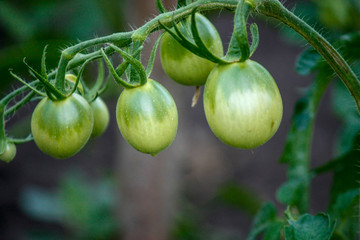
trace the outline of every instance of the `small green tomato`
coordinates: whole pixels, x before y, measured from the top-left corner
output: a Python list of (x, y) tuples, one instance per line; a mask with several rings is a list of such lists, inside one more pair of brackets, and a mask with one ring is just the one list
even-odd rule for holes
[[(185, 48), (172, 37), (169, 33), (165, 33), (161, 40), (160, 53), (162, 66), (167, 75), (176, 82), (183, 85), (196, 86), (204, 85), (207, 78), (210, 72), (214, 67), (215, 63), (200, 57), (194, 54)], [(200, 14), (196, 14), (196, 21), (200, 36), (206, 47), (215, 55), (222, 58), (223, 52), (223, 48), (221, 39), (216, 29), (206, 17)], [(185, 28), (180, 24), (180, 30), (184, 33), (191, 30)], [(186, 20), (189, 21), (190, 17)]]
[(95, 137), (99, 136), (104, 133), (104, 132), (108, 126), (109, 122), (109, 112), (108, 108), (103, 100), (99, 97), (97, 97), (94, 101), (90, 103), (90, 105), (92, 109), (94, 117), (94, 125), (91, 137)]
[(204, 91), (204, 107), (207, 121), (214, 134), (222, 141), (232, 146), (240, 148), (251, 149), (260, 146), (270, 139), (276, 132), (280, 124), (282, 118), (283, 108), (281, 97), (277, 85), (267, 70), (259, 64), (249, 59), (242, 63), (235, 63), (216, 66), (210, 74), (206, 83)]
[(93, 130), (93, 126), (94, 122), (93, 115), (91, 108), (87, 101), (81, 96), (75, 93), (63, 100), (53, 101), (46, 97), (39, 102), (32, 115), (31, 124), (32, 133), (36, 144), (43, 152), (55, 158), (61, 159), (70, 157), (80, 151), (87, 142)]
[(178, 115), (177, 108), (173, 99), (169, 92), (160, 84), (153, 80), (148, 79), (147, 83), (139, 87), (128, 89), (124, 89), (118, 100), (116, 110), (116, 116), (118, 125), (121, 132), (126, 141), (137, 150), (144, 153), (155, 155), (170, 145), (176, 136), (178, 124)]
[(5, 146), (5, 147), (4, 151), (0, 154), (0, 160), (1, 160), (8, 163), (12, 161), (16, 155), (16, 148), (15, 144), (11, 142), (7, 142)]

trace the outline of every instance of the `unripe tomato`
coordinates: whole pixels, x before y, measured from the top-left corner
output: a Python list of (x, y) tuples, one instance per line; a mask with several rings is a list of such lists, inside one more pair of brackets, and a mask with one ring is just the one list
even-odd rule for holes
[(16, 148), (15, 144), (11, 142), (7, 142), (5, 146), (4, 152), (0, 154), (0, 160), (1, 160), (8, 163), (12, 161), (16, 155)]
[(91, 137), (95, 137), (99, 136), (104, 133), (104, 132), (108, 126), (109, 122), (109, 113), (108, 108), (103, 100), (99, 97), (97, 97), (94, 101), (90, 103), (90, 105), (92, 109), (94, 117), (94, 125)]
[(32, 133), (36, 144), (43, 152), (55, 158), (67, 158), (72, 156), (82, 149), (88, 140), (92, 132), (94, 123), (93, 114), (90, 106), (86, 100), (81, 96), (75, 93), (63, 100), (53, 101), (46, 97), (39, 102), (32, 115), (31, 124)]
[(232, 146), (240, 148), (251, 149), (260, 146), (270, 139), (276, 132), (280, 124), (282, 118), (283, 108), (281, 97), (277, 85), (267, 70), (259, 64), (250, 60), (240, 63), (235, 63), (216, 66), (210, 74), (206, 83), (204, 91), (204, 107), (207, 121), (214, 134), (222, 141)]
[[(165, 33), (162, 38), (160, 48), (161, 48), (160, 53), (162, 66), (167, 75), (176, 82), (180, 84), (186, 85), (199, 86), (204, 84), (210, 72), (215, 67), (215, 63), (200, 57), (194, 54), (185, 48), (172, 37), (169, 33)], [(200, 14), (196, 14), (196, 21), (199, 33), (202, 40), (209, 50), (216, 56), (222, 57), (223, 53), (223, 48), (221, 39), (216, 29), (207, 18)], [(184, 27), (180, 26), (180, 30), (184, 33), (190, 31), (189, 29), (184, 29)]]
[(142, 86), (130, 89), (124, 89), (118, 100), (116, 110), (116, 115), (118, 126), (125, 140), (138, 151), (155, 155), (170, 145), (176, 136), (178, 123), (178, 115), (177, 108), (173, 99), (169, 92), (160, 84), (153, 80), (148, 79), (147, 83)]

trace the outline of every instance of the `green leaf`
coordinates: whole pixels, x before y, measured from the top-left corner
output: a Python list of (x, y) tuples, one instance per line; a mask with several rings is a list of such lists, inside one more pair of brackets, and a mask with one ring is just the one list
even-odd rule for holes
[(335, 221), (331, 219), (328, 215), (321, 213), (314, 216), (309, 214), (305, 214), (295, 221), (293, 220), (289, 220), (289, 226), (285, 226), (285, 239), (288, 240), (328, 240), (332, 235), (334, 231), (335, 227)]
[(303, 189), (306, 189), (310, 181), (308, 178), (308, 180), (301, 177), (297, 177), (299, 178), (292, 178), (283, 184), (278, 190), (276, 194), (278, 201), (286, 205), (297, 206), (301, 205), (303, 203), (301, 203), (304, 194)]
[[(301, 213), (307, 212), (309, 193), (309, 170), (310, 154), (314, 122), (318, 105), (321, 98), (331, 78), (331, 71), (329, 72), (326, 67), (319, 72), (311, 86), (307, 90), (304, 97), (299, 100), (296, 104), (292, 120), (291, 128), (286, 140), (286, 141), (284, 150), (279, 162), (289, 164), (288, 173), (289, 183), (285, 183), (284, 187), (278, 193), (279, 200), (288, 203), (294, 203), (296, 199), (296, 206)], [(286, 193), (291, 195), (286, 196)]]
[(359, 212), (360, 189), (353, 189), (338, 195), (332, 206), (330, 206), (330, 214), (339, 221), (337, 232), (348, 237), (351, 239), (358, 239), (359, 235), (358, 229), (359, 223), (359, 218), (360, 210)]
[(283, 224), (283, 223), (276, 219), (276, 211), (275, 206), (271, 203), (266, 203), (258, 212), (254, 218), (251, 230), (248, 235), (246, 239), (247, 240), (256, 240), (259, 235), (265, 232), (265, 236), (267, 240), (274, 239), (278, 236), (277, 240), (278, 239), (280, 238), (280, 231), (277, 232), (277, 230), (281, 229)]
[(281, 239), (281, 232), (284, 226), (284, 223), (281, 221), (276, 221), (272, 223), (271, 223), (266, 230), (264, 236), (263, 240), (277, 240)]
[[(343, 124), (337, 140), (336, 147), (336, 155), (340, 156), (351, 150), (352, 146), (353, 146), (352, 142), (356, 135), (360, 130), (360, 123), (359, 116), (356, 104), (354, 100), (345, 86), (340, 80), (337, 80), (334, 85), (332, 89), (332, 106), (333, 110), (337, 117), (337, 118), (341, 120)], [(359, 69), (360, 71), (360, 64)]]
[(360, 195), (360, 190), (358, 189), (353, 189), (338, 195), (334, 203), (331, 207), (330, 211), (337, 216), (341, 217), (342, 218), (346, 218), (350, 215), (354, 216), (353, 208), (354, 203), (356, 204), (358, 199)]
[(304, 50), (299, 56), (296, 62), (296, 71), (301, 75), (308, 75), (314, 71), (319, 65), (319, 64), (323, 59), (319, 53), (314, 49), (313, 48), (309, 48), (305, 50)]
[(347, 191), (348, 190), (359, 188), (360, 178), (360, 153), (359, 149), (360, 143), (360, 133), (359, 131), (357, 137), (355, 140), (353, 146), (353, 150), (349, 152), (341, 157), (335, 160), (337, 164), (335, 166), (334, 171), (333, 182), (331, 190), (331, 203), (335, 202), (338, 195)]
[(236, 183), (228, 183), (220, 188), (218, 193), (217, 194), (217, 198), (221, 201), (228, 205), (245, 211), (252, 215), (254, 215), (257, 213), (261, 206), (261, 204), (260, 200), (256, 194), (245, 188)]

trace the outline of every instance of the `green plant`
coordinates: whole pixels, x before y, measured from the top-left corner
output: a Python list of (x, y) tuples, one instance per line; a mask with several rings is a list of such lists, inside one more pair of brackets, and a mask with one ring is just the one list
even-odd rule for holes
[[(161, 36), (155, 44), (146, 68), (141, 63), (141, 52), (145, 41), (151, 33), (162, 29), (186, 49), (196, 55), (217, 64), (206, 84), (205, 95), (205, 104), (207, 106), (208, 88), (212, 83), (217, 70), (231, 66), (246, 66), (253, 62), (249, 59), (256, 49), (259, 39), (259, 35), (256, 23), (250, 26), (252, 41), (249, 46), (247, 27), (247, 18), (252, 13), (277, 19), (300, 34), (311, 47), (303, 52), (297, 62), (297, 71), (301, 74), (315, 73), (315, 79), (296, 104), (291, 127), (280, 162), (288, 165), (288, 180), (278, 190), (277, 197), (280, 202), (289, 207), (283, 216), (279, 217), (273, 204), (267, 203), (257, 213), (247, 239), (255, 239), (262, 235), (266, 239), (356, 239), (358, 235), (357, 228), (359, 221), (356, 217), (359, 213), (358, 203), (359, 199), (358, 183), (359, 139), (360, 83), (349, 62), (354, 69), (359, 69), (359, 56), (358, 45), (360, 33), (355, 31), (334, 38), (331, 43), (304, 21), (288, 10), (277, 0), (179, 0), (176, 10), (167, 12), (160, 0), (156, 0), (157, 5), (161, 13), (139, 28), (131, 31), (118, 33), (81, 42), (62, 50), (57, 69), (47, 73), (45, 50), (42, 57), (40, 74), (27, 64), (35, 80), (27, 82), (11, 72), (12, 76), (25, 85), (11, 92), (0, 101), (0, 154), (4, 153), (9, 142), (17, 144), (31, 140), (32, 136), (22, 139), (16, 139), (6, 135), (5, 120), (24, 105), (33, 100), (42, 99), (54, 104), (70, 100), (79, 94), (83, 95), (88, 102), (92, 102), (107, 89), (102, 87), (103, 77), (99, 77), (93, 89), (88, 89), (82, 78), (83, 69), (91, 61), (102, 58), (116, 82), (125, 88), (119, 99), (117, 114), (119, 126), (126, 140), (137, 149), (143, 152), (155, 154), (168, 146), (172, 141), (176, 133), (177, 125), (176, 107), (169, 93), (154, 81), (149, 79), (153, 66), (155, 55)], [(337, 110), (352, 132), (351, 139), (342, 139), (339, 155), (322, 166), (310, 170), (311, 141), (318, 105), (335, 72), (351, 95), (337, 92), (340, 96), (346, 96), (346, 112), (341, 108)], [(212, 51), (201, 36), (201, 32), (196, 19), (197, 13), (218, 9), (226, 9), (234, 12), (234, 29), (226, 56), (219, 56)], [(262, 136), (249, 140), (249, 145), (240, 144), (226, 138), (232, 135), (224, 130), (212, 130), (224, 141), (236, 146), (250, 148), (255, 147), (265, 142), (274, 134), (281, 118), (281, 101), (277, 91), (271, 98), (277, 110), (271, 111), (267, 114), (263, 105), (246, 121), (256, 124), (260, 117), (269, 116), (268, 121), (259, 129)], [(309, 214), (309, 196), (311, 179), (318, 175), (329, 171), (333, 172), (334, 176), (327, 213), (321, 213), (314, 216)], [(167, 136), (151, 134), (145, 142), (136, 139), (140, 134), (136, 129), (149, 129), (162, 135), (164, 131), (152, 130), (152, 119), (156, 119), (155, 129), (158, 129), (160, 115), (168, 119)], [(150, 99), (143, 102), (154, 110), (146, 121), (140, 120), (135, 113), (136, 103), (143, 103), (142, 97)], [(258, 88), (260, 79), (270, 83), (264, 90), (275, 89), (276, 84), (264, 70), (262, 76), (254, 78)], [(177, 26), (182, 19), (188, 19), (190, 34), (186, 34)], [(122, 56), (123, 60), (116, 68), (108, 57), (116, 53)], [(83, 141), (72, 153), (49, 153), (53, 156), (67, 157), (76, 152), (87, 142)], [(77, 76), (69, 80), (65, 77), (72, 71), (78, 72)], [(237, 70), (234, 76), (241, 79), (241, 71)], [(232, 78), (223, 85), (230, 88)], [(23, 96), (18, 102), (12, 101), (18, 96)], [(140, 108), (140, 115), (144, 116), (146, 111)], [(141, 122), (141, 127), (129, 128)], [(254, 97), (263, 91), (255, 90)], [(128, 103), (126, 97), (135, 99)], [(228, 102), (233, 108), (237, 103)], [(254, 117), (255, 113), (263, 113), (258, 117)], [(211, 119), (219, 117), (211, 115)], [(160, 145), (158, 140), (164, 140)], [(36, 133), (33, 133), (36, 142)]]
[[(162, 66), (167, 75), (171, 77), (175, 81), (179, 84), (197, 86), (204, 85), (210, 72), (215, 67), (215, 63), (200, 57), (185, 48), (173, 37), (169, 33), (165, 33), (162, 38), (160, 46), (161, 54), (161, 60)], [(215, 28), (207, 18), (199, 14), (196, 14), (196, 22), (201, 40), (202, 40), (207, 48), (215, 55), (221, 57), (223, 54), (223, 48), (220, 36)], [(184, 23), (180, 25), (180, 30), (182, 34), (191, 36), (190, 23), (191, 18), (187, 18)]]

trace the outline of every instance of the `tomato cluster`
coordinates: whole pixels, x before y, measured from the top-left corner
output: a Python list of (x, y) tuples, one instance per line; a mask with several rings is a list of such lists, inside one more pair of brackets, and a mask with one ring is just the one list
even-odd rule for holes
[[(165, 33), (161, 40), (161, 60), (164, 71), (176, 82), (188, 86), (199, 86), (205, 84), (203, 100), (206, 118), (212, 131), (221, 141), (234, 147), (250, 149), (260, 146), (271, 138), (277, 130), (281, 121), (283, 108), (280, 93), (274, 80), (264, 67), (251, 60), (215, 63), (206, 59), (199, 57), (182, 46), (172, 35)], [(78, 93), (74, 93), (64, 99), (55, 100), (48, 97), (43, 98), (34, 110), (31, 122), (32, 134), (37, 145), (43, 152), (55, 158), (66, 158), (72, 156), (81, 150), (91, 136), (95, 137), (101, 135), (109, 124), (109, 112), (104, 102), (98, 97), (89, 103), (82, 95), (84, 91), (83, 85), (78, 85)], [(119, 129), (125, 140), (139, 152), (155, 155), (170, 145), (176, 136), (178, 125), (178, 112), (174, 101), (170, 93), (159, 83), (149, 78), (138, 86), (125, 87), (118, 100), (116, 110), (116, 117)], [(212, 54), (220, 58), (223, 54), (222, 42), (214, 26), (203, 15), (195, 14), (195, 19), (201, 40)], [(178, 28), (186, 34), (186, 21)], [(68, 77), (73, 86), (76, 81), (76, 76)], [(9, 158), (5, 150), (0, 158)], [(9, 145), (7, 149), (13, 147)]]
[[(267, 70), (259, 64), (249, 59), (243, 62), (223, 63), (215, 65), (214, 63), (199, 57), (193, 53), (186, 49), (167, 33), (163, 37), (161, 44), (161, 58), (163, 68), (170, 78), (179, 83), (185, 85), (192, 85), (197, 86), (205, 84), (203, 101), (207, 121), (214, 134), (223, 142), (232, 146), (240, 148), (251, 149), (260, 146), (270, 139), (276, 132), (281, 122), (283, 109), (282, 100), (277, 85)], [(221, 41), (213, 25), (203, 16), (196, 14), (196, 19), (201, 39), (215, 55), (222, 54), (222, 46)]]

